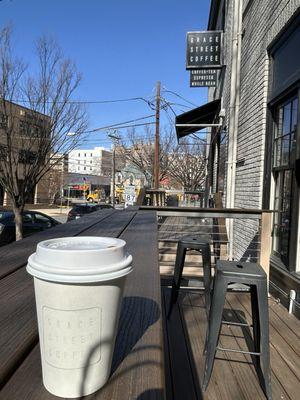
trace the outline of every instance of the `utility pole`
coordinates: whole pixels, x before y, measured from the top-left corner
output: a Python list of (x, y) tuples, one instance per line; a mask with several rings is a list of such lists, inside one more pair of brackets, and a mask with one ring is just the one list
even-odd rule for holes
[(161, 84), (159, 80), (156, 85), (156, 114), (155, 119), (156, 117), (155, 130), (155, 138), (154, 159), (154, 188), (155, 190), (159, 189), (159, 137), (160, 131), (159, 133), (160, 126), (159, 128), (160, 112), (160, 90)]
[(117, 130), (114, 130), (113, 133), (110, 133), (109, 132), (108, 137), (112, 139), (113, 143), (112, 162), (112, 181), (111, 198), (111, 202), (113, 207), (115, 207), (115, 174), (116, 170), (115, 155), (116, 145), (118, 142), (120, 138), (117, 133)]

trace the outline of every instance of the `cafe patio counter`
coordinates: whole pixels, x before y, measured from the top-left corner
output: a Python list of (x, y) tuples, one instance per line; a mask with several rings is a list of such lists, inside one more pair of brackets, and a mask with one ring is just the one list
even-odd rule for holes
[(0, 400), (49, 400), (58, 398), (49, 393), (43, 386), (36, 316), (33, 281), (25, 269), (28, 256), (34, 252), (38, 242), (56, 237), (79, 236), (98, 236), (119, 237), (126, 241), (129, 254), (133, 256), (134, 268), (127, 278), (114, 354), (110, 379), (104, 387), (97, 392), (84, 398), (98, 400), (165, 399), (165, 390), (160, 282), (158, 260), (156, 215), (154, 211), (137, 211), (133, 209), (124, 211), (110, 210), (103, 210), (80, 219), (37, 234), (16, 243), (0, 248), (1, 267), (0, 272), (0, 299), (1, 303), (0, 316)]

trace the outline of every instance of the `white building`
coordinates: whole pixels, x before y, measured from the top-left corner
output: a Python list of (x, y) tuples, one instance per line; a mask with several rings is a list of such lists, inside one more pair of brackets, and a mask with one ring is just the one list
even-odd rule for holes
[(108, 150), (102, 147), (96, 147), (93, 149), (77, 149), (73, 150), (69, 153), (68, 164), (68, 172), (72, 173), (76, 173), (90, 175), (107, 176), (111, 176), (112, 166), (112, 153)]

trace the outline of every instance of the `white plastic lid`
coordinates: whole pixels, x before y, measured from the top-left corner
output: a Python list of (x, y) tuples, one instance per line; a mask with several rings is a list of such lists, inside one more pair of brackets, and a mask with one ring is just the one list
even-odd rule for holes
[(29, 257), (27, 267), (27, 272), (37, 278), (49, 281), (68, 283), (87, 283), (105, 281), (121, 277), (131, 272), (132, 268), (132, 256), (125, 252), (125, 241), (120, 239), (105, 237), (67, 237), (48, 240), (38, 243), (36, 252)]

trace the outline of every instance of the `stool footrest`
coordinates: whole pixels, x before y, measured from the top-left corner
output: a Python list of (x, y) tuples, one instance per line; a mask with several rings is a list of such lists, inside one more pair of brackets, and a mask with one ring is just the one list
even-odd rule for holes
[(248, 323), (235, 322), (223, 320), (220, 322), (223, 324), (238, 326), (245, 326), (250, 327), (253, 326), (248, 324)]
[(247, 354), (258, 356), (262, 355), (261, 354), (260, 352), (255, 352), (247, 351), (232, 349), (228, 348), (216, 347), (217, 350), (221, 351), (225, 351), (238, 353)]

